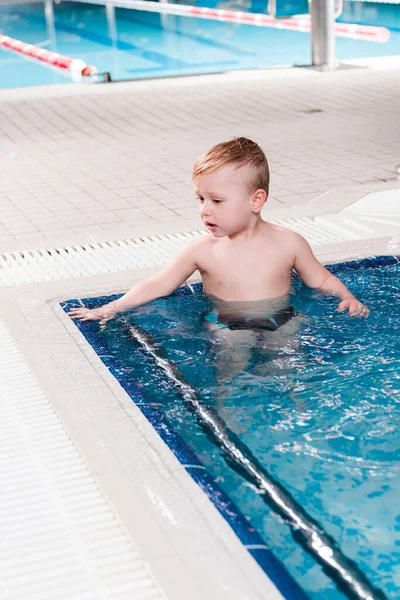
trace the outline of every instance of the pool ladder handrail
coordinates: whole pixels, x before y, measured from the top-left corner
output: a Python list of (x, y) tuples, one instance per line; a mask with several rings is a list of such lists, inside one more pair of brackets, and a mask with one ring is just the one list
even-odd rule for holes
[(336, 541), (301, 507), (285, 487), (274, 479), (252, 454), (248, 447), (240, 441), (214, 409), (205, 405), (198, 397), (196, 391), (185, 379), (177, 367), (170, 362), (156, 346), (150, 335), (136, 325), (129, 323), (126, 319), (120, 318), (127, 335), (149, 354), (178, 390), (184, 401), (196, 415), (201, 426), (222, 450), (225, 456), (238, 472), (256, 486), (265, 501), (291, 528), (293, 537), (316, 560), (344, 594), (351, 600), (387, 600), (385, 594), (371, 584), (355, 562), (345, 556)]

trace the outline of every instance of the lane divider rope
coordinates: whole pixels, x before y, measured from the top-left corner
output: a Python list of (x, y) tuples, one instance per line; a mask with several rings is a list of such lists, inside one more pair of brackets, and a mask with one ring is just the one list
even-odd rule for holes
[[(277, 19), (267, 14), (201, 7), (190, 5), (163, 3), (146, 0), (85, 0), (85, 3), (110, 6), (152, 12), (222, 21), (240, 24), (244, 24), (303, 32), (311, 32), (311, 20), (309, 16), (303, 16), (299, 18), (281, 18)], [(390, 32), (386, 27), (335, 22), (334, 26), (335, 36), (381, 43), (387, 42), (390, 38)]]
[(45, 66), (55, 69), (64, 75), (71, 77), (73, 81), (80, 81), (84, 78), (99, 74), (95, 66), (88, 65), (82, 60), (62, 55), (2, 34), (0, 34), (0, 47), (4, 49), (21, 55), (25, 58), (34, 60)]

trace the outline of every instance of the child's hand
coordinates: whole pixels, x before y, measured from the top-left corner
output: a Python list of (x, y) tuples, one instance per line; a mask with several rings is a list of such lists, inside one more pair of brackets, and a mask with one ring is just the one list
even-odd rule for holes
[(108, 309), (107, 305), (99, 308), (93, 309), (88, 309), (84, 307), (72, 308), (68, 314), (71, 318), (80, 320), (85, 321), (94, 320), (98, 320), (102, 329), (105, 325), (108, 320), (114, 317), (115, 311), (110, 307)]
[(340, 302), (338, 306), (338, 311), (342, 312), (348, 309), (349, 315), (352, 316), (364, 317), (368, 317), (370, 310), (359, 301), (353, 296), (349, 296)]

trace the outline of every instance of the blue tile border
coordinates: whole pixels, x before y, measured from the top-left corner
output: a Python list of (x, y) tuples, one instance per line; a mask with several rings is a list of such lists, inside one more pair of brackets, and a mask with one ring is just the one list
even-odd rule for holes
[[(334, 274), (344, 269), (355, 271), (356, 270), (371, 268), (378, 268), (384, 266), (396, 265), (400, 263), (400, 256), (393, 256), (382, 255), (374, 257), (369, 257), (362, 259), (324, 265), (327, 270)], [(294, 279), (299, 279), (296, 273), (293, 273)]]
[[(143, 397), (140, 389), (124, 370), (124, 365), (108, 353), (108, 348), (94, 329), (93, 323), (87, 322), (73, 321), (104, 364), (135, 403), (192, 478), (206, 494), (211, 501), (233, 530), (242, 543), (281, 593), (286, 600), (309, 600), (308, 597), (265, 543), (262, 537), (251, 525), (242, 513), (214, 480), (197, 456), (172, 427), (159, 410)], [(66, 313), (73, 307), (83, 304), (89, 307), (99, 306), (120, 296), (120, 295), (77, 300), (73, 299), (60, 303)], [(189, 287), (177, 289), (176, 295), (187, 295), (193, 293)], [(194, 287), (194, 293), (201, 293), (203, 287), (199, 284)]]
[(398, 264), (400, 263), (400, 256), (390, 256), (382, 255), (380, 256), (370, 257), (358, 260), (332, 264), (330, 265), (325, 265), (330, 272), (335, 273), (341, 270), (345, 269), (352, 270), (356, 270), (368, 268), (376, 268), (384, 266), (388, 266)]
[[(138, 386), (125, 370), (121, 361), (108, 354), (108, 348), (90, 322), (73, 321), (105, 365), (132, 399), (192, 478), (207, 495), (244, 545), (286, 600), (309, 600), (308, 597), (265, 543), (262, 537), (251, 525), (242, 513), (209, 474), (197, 456), (164, 417), (160, 411), (144, 398)], [(335, 273), (344, 268), (354, 270), (400, 264), (400, 257), (390, 256), (378, 256), (359, 260), (334, 264), (325, 266), (330, 272)], [(76, 306), (83, 305), (92, 308), (114, 300), (123, 294), (116, 295), (82, 299), (73, 299), (60, 303), (65, 312)], [(172, 295), (186, 295), (202, 293), (202, 284), (197, 283), (179, 288)]]

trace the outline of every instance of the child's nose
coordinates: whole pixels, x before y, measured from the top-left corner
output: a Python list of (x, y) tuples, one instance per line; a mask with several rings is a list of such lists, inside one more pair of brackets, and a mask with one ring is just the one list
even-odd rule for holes
[(200, 211), (202, 216), (209, 216), (210, 214), (209, 206), (208, 203), (204, 202), (201, 206), (201, 211)]

